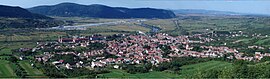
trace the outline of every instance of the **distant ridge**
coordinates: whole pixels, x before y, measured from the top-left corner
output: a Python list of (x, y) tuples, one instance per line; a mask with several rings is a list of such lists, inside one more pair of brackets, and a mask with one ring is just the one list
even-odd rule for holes
[(14, 7), (10, 6), (0, 5), (0, 17), (16, 18), (24, 18), (39, 19), (48, 19), (50, 18), (42, 15), (32, 13), (27, 10), (20, 7)]
[(176, 13), (179, 14), (197, 14), (212, 15), (246, 15), (248, 14), (242, 13), (233, 12), (225, 11), (220, 11), (210, 10), (196, 9), (180, 9), (176, 10), (172, 10)]
[(172, 11), (176, 14), (181, 14), (185, 15), (192, 14), (207, 15), (218, 16), (227, 16), (225, 15), (234, 16), (240, 16), (238, 15), (243, 16), (252, 16), (263, 17), (270, 16), (270, 15), (266, 14), (262, 14), (250, 13), (242, 13), (238, 12), (224, 11), (211, 10), (197, 9), (177, 9), (179, 10), (174, 10)]
[(84, 5), (72, 3), (62, 3), (60, 4), (48, 6), (39, 6), (27, 9), (30, 11), (34, 13), (42, 14), (45, 15), (56, 16), (73, 17), (73, 16), (80, 17), (85, 17), (104, 18), (163, 18), (161, 19), (167, 18), (171, 18), (175, 17), (175, 16), (174, 12), (167, 10), (162, 9), (146, 8), (135, 8), (133, 9), (121, 7), (111, 7), (103, 5), (96, 4), (90, 5)]

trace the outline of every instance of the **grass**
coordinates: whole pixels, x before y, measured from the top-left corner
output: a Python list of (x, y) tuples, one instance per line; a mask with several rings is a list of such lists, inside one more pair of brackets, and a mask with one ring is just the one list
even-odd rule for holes
[(173, 74), (165, 72), (151, 71), (153, 72), (144, 73), (130, 74), (122, 70), (120, 70), (112, 69), (110, 73), (102, 74), (98, 75), (105, 78), (175, 78), (179, 76), (177, 74)]
[(206, 62), (190, 65), (186, 65), (181, 67), (182, 70), (180, 71), (181, 77), (183, 77), (191, 75), (198, 71), (204, 71), (214, 69), (219, 69), (227, 67), (227, 68), (231, 68), (232, 66), (232, 64), (227, 62), (217, 61), (208, 61), (210, 62)]
[(19, 63), (22, 68), (24, 68), (29, 76), (44, 76), (44, 74), (40, 71), (38, 69), (34, 68), (30, 65), (29, 61), (20, 61)]
[(16, 77), (16, 76), (13, 69), (10, 67), (14, 67), (14, 65), (9, 63), (9, 61), (1, 60), (0, 61), (0, 78), (14, 77)]

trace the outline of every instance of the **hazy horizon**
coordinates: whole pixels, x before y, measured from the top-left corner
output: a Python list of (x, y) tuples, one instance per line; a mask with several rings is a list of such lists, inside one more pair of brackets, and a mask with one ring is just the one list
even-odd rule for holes
[(257, 1), (249, 0), (205, 0), (201, 1), (197, 0), (188, 1), (184, 0), (176, 1), (178, 0), (127, 0), (115, 0), (111, 1), (105, 0), (59, 0), (21, 0), (17, 1), (13, 0), (0, 0), (1, 1), (0, 5), (19, 6), (24, 8), (28, 8), (36, 6), (45, 5), (53, 5), (65, 2), (69, 2), (74, 3), (88, 5), (95, 4), (99, 4), (106, 5), (114, 7), (119, 7), (138, 8), (149, 7), (153, 8), (168, 9), (174, 10), (181, 9), (201, 9), (208, 10), (227, 11), (243, 13), (262, 14), (265, 14), (270, 15), (270, 5), (269, 7), (270, 1), (261, 0)]

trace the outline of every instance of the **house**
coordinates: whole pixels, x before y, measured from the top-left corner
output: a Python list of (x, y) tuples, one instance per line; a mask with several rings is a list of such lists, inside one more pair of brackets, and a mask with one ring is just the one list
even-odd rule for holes
[(106, 65), (104, 63), (96, 62), (91, 62), (91, 68), (100, 67), (104, 67)]
[(261, 60), (263, 57), (264, 56), (260, 53), (262, 52), (255, 52), (255, 57), (257, 60)]
[(73, 69), (69, 63), (68, 63), (64, 66), (68, 69)]
[(107, 38), (103, 36), (93, 36), (88, 38), (90, 39), (88, 40), (92, 40), (90, 41), (95, 40), (103, 40)]
[(24, 60), (26, 58), (24, 56), (20, 56), (19, 58), (20, 60)]
[(58, 40), (59, 43), (77, 43), (85, 41), (88, 41), (90, 39), (83, 37), (77, 38), (73, 37), (75, 38), (64, 38), (60, 37)]
[(118, 69), (119, 69), (119, 65), (114, 65), (113, 68)]
[(20, 47), (19, 52), (26, 52), (32, 50), (31, 48), (21, 48)]
[(57, 65), (62, 64), (58, 61), (56, 61), (52, 62), (53, 65)]

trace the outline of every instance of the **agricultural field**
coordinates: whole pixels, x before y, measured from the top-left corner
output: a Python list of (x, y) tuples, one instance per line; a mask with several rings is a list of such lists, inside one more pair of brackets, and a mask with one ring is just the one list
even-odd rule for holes
[[(200, 33), (206, 33), (214, 31), (243, 31), (249, 33), (260, 33), (264, 35), (270, 33), (266, 30), (269, 30), (270, 28), (269, 18), (267, 17), (246, 16), (215, 16), (211, 17), (207, 16), (179, 16), (178, 18), (170, 19), (157, 19), (149, 20), (143, 23), (145, 23), (151, 25), (153, 25), (161, 28), (162, 30), (159, 32), (163, 32), (181, 35), (182, 34), (181, 31), (185, 31), (189, 34)], [(176, 23), (177, 21), (177, 25)]]
[(30, 61), (25, 61), (27, 60), (23, 61), (19, 61), (20, 66), (25, 69), (28, 75), (28, 77), (45, 77), (45, 75), (39, 70), (31, 66), (32, 65), (28, 62)]
[(30, 48), (35, 46), (35, 42), (10, 42), (6, 43), (4, 42), (0, 42), (0, 43), (2, 47), (2, 49), (0, 49), (0, 55), (3, 54), (12, 54), (12, 50), (14, 49), (25, 48)]
[(4, 42), (2, 41), (11, 42), (15, 42), (30, 41), (40, 41), (51, 40), (55, 40), (60, 36), (66, 35), (66, 33), (62, 32), (32, 32), (30, 33), (20, 34), (4, 35), (0, 35), (0, 43), (1, 41)]
[(5, 77), (3, 78), (10, 77), (16, 77), (16, 76), (12, 67), (14, 67), (14, 65), (10, 63), (9, 62), (9, 61), (4, 60), (0, 60), (0, 78), (1, 78)]
[(176, 30), (176, 26), (174, 22), (174, 19), (158, 19), (156, 20), (151, 20), (144, 22), (146, 24), (153, 25), (158, 27), (162, 29), (161, 32), (170, 31), (174, 30), (175, 28)]
[(98, 18), (83, 17), (63, 17), (51, 16), (54, 18), (58, 20), (61, 20), (66, 22), (66, 24), (73, 25), (80, 25), (94, 23), (100, 23), (109, 22), (113, 22), (121, 20), (130, 20), (128, 19), (112, 19)]
[[(187, 34), (202, 33), (206, 33), (214, 31), (243, 31), (249, 33), (254, 33), (256, 32), (264, 34), (270, 34), (266, 31), (264, 33), (260, 31), (269, 30), (270, 29), (269, 24), (270, 26), (269, 19), (270, 18), (256, 17), (244, 17), (238, 16), (240, 17), (220, 16), (215, 17), (197, 16), (180, 16), (179, 18), (167, 19), (150, 19), (144, 22), (146, 24), (155, 26), (161, 28), (160, 32), (164, 32), (169, 34), (178, 35)], [(89, 35), (98, 33), (101, 34), (105, 34), (107, 35), (112, 32), (115, 34), (116, 33), (125, 33), (139, 31), (148, 32), (151, 30), (148, 28), (143, 27), (130, 23), (132, 24), (124, 24), (105, 26), (101, 26), (91, 27), (87, 30), (81, 31), (44, 31), (26, 30), (28, 29), (19, 30), (13, 29), (9, 31), (0, 31), (1, 32), (0, 37), (0, 41), (30, 41), (28, 40), (35, 41), (50, 40), (54, 40), (58, 38), (58, 36), (73, 35)], [(72, 24), (76, 24), (80, 25), (81, 23), (86, 24), (92, 23), (109, 22), (117, 21), (122, 20), (131, 20), (129, 19), (105, 19), (93, 18), (71, 17), (55, 17), (56, 19), (63, 20), (68, 21), (66, 22), (72, 21)]]
[(90, 27), (90, 29), (95, 29), (99, 30), (97, 29), (104, 30), (110, 30), (125, 31), (134, 32), (139, 31), (148, 32), (151, 30), (149, 28), (141, 27), (142, 26), (130, 25), (118, 25), (114, 26), (102, 26)]

